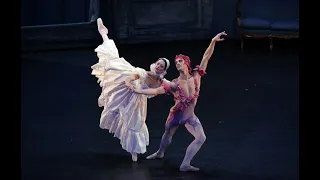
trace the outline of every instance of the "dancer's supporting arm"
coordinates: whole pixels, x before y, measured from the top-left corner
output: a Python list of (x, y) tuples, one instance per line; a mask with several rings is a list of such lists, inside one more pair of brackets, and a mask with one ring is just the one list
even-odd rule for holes
[(141, 94), (156, 96), (157, 95), (164, 94), (168, 93), (172, 91), (173, 88), (174, 90), (175, 84), (176, 83), (170, 82), (166, 83), (163, 83), (160, 87), (156, 88), (143, 89), (139, 88), (133, 88), (134, 92)]

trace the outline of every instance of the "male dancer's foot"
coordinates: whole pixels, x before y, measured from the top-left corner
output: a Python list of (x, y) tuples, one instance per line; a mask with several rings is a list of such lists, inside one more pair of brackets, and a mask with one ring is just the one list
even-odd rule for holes
[(180, 170), (181, 172), (194, 171), (199, 171), (200, 169), (196, 167), (194, 167), (190, 165), (182, 165), (180, 166)]
[(135, 162), (137, 161), (138, 157), (137, 158), (137, 153), (131, 153), (132, 157), (132, 161)]
[(108, 29), (105, 27), (101, 18), (98, 18), (97, 21), (98, 30), (104, 41), (109, 39), (107, 35), (108, 33)]
[(160, 159), (164, 157), (164, 153), (159, 153), (159, 151), (158, 151), (153, 154), (146, 157), (146, 159)]

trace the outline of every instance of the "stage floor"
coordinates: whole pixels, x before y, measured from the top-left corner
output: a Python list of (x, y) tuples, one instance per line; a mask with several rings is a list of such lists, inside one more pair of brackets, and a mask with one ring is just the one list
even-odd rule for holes
[[(21, 62), (22, 108), (21, 131), (22, 161), (21, 159), (22, 180), (120, 180), (124, 179), (155, 180), (187, 179), (246, 180), (298, 180), (299, 170), (299, 117), (298, 95), (299, 63), (297, 50), (275, 46), (274, 53), (268, 53), (268, 43), (259, 48), (253, 49), (254, 45), (245, 45), (245, 51), (241, 53), (239, 44), (225, 42), (225, 44), (217, 44), (217, 48), (207, 68), (207, 74), (202, 80), (201, 92), (195, 112), (203, 125), (207, 138), (205, 143), (193, 160), (192, 164), (202, 169), (199, 173), (181, 173), (178, 169), (187, 147), (193, 138), (184, 127), (180, 127), (173, 138), (172, 143), (162, 160), (146, 160), (145, 156), (157, 150), (164, 129), (164, 125), (169, 109), (174, 103), (171, 95), (163, 95), (149, 100), (147, 122), (150, 135), (150, 144), (145, 155), (140, 155), (137, 163), (133, 163), (129, 154), (122, 150), (118, 140), (106, 131), (99, 128), (99, 119), (102, 109), (96, 105), (100, 90), (95, 78), (91, 74), (90, 66), (98, 60), (93, 49), (82, 49), (23, 54)], [(172, 79), (178, 75), (173, 64), (174, 55), (181, 53), (189, 55), (193, 65), (199, 64), (208, 42), (198, 41), (196, 42), (183, 42), (118, 46), (120, 54), (135, 66), (146, 68), (158, 57), (166, 57), (173, 60), (167, 78)]]

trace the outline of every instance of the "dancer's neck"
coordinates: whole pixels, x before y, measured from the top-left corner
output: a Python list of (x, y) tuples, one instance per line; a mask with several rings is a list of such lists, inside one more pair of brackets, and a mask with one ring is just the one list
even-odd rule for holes
[(188, 80), (189, 79), (191, 75), (189, 74), (188, 70), (184, 71), (180, 71), (179, 79), (182, 80)]

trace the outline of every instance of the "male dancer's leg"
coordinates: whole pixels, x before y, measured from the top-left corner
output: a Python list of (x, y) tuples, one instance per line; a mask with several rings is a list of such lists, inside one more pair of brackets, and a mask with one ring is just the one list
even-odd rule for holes
[(162, 137), (158, 151), (151, 155), (147, 156), (147, 159), (151, 159), (162, 158), (167, 147), (168, 147), (172, 140), (172, 137), (176, 131), (176, 129), (180, 126), (178, 125), (171, 127), (170, 126), (166, 126), (166, 129)]
[(180, 171), (199, 171), (199, 168), (194, 167), (190, 165), (191, 161), (195, 155), (199, 150), (205, 141), (206, 139), (206, 137), (202, 126), (201, 123), (193, 123), (192, 125), (188, 123), (186, 124), (185, 125), (186, 128), (195, 138), (192, 142), (188, 147), (186, 151), (186, 153), (182, 163), (180, 167)]

